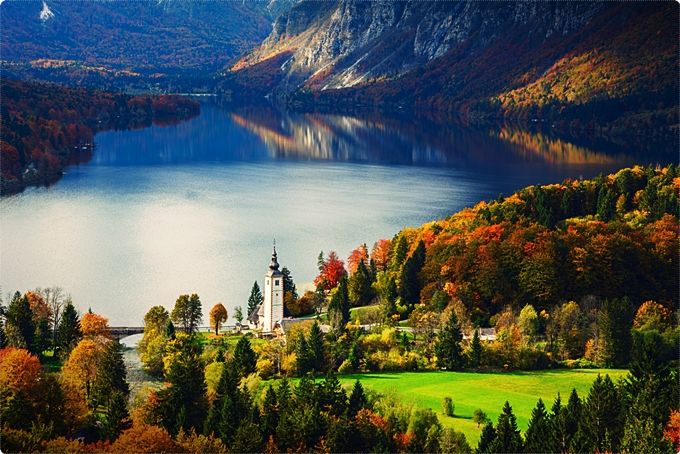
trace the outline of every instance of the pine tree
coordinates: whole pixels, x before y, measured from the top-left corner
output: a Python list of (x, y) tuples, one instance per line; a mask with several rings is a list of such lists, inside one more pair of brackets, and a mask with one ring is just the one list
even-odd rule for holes
[(122, 431), (130, 426), (129, 413), (127, 407), (127, 395), (119, 391), (115, 391), (108, 397), (108, 403), (102, 427), (102, 431), (105, 438), (111, 441), (115, 440)]
[(237, 343), (234, 352), (234, 366), (237, 372), (243, 377), (255, 372), (256, 368), (257, 357), (251, 346), (250, 342), (246, 336), (242, 336)]
[(483, 352), (483, 346), (482, 346), (479, 334), (479, 328), (475, 328), (471, 344), (470, 355), (470, 367), (477, 368), (481, 365)]
[(37, 353), (34, 340), (36, 327), (33, 318), (33, 314), (30, 307), (29, 301), (26, 295), (22, 296), (18, 290), (14, 295), (8, 307), (6, 318), (6, 324), (9, 329), (5, 332), (9, 335), (7, 341), (9, 346), (20, 348), (26, 348), (33, 353)]
[(610, 367), (622, 367), (627, 365), (630, 359), (630, 355), (632, 342), (631, 333), (634, 311), (629, 299), (625, 297), (620, 299), (605, 300), (601, 309), (598, 315), (598, 323), (601, 352), (598, 359), (603, 365)]
[(281, 271), (283, 276), (284, 291), (291, 294), (294, 300), (297, 300), (299, 297), (295, 284), (290, 271), (287, 267), (283, 267)]
[(531, 453), (545, 453), (551, 451), (550, 434), (550, 427), (548, 418), (543, 401), (539, 399), (537, 404), (532, 413), (531, 419), (525, 434), (525, 451)]
[(483, 427), (482, 431), (478, 445), (476, 451), (479, 454), (483, 454), (492, 453), (492, 445), (495, 441), (496, 437), (496, 431), (491, 422), (489, 422)]
[(490, 447), (490, 452), (509, 453), (519, 453), (523, 452), (523, 442), (520, 432), (517, 427), (516, 418), (512, 411), (510, 404), (506, 401), (501, 414), (498, 419), (496, 427), (496, 436)]
[(175, 352), (170, 355), (172, 359), (167, 367), (166, 380), (172, 385), (158, 392), (159, 398), (164, 404), (163, 425), (169, 432), (176, 434), (181, 428), (186, 432), (193, 428), (201, 429), (204, 419), (207, 405), (204, 366), (200, 356), (200, 347), (192, 342), (191, 338), (185, 336), (176, 340)]
[(255, 281), (251, 290), (251, 293), (248, 299), (248, 303), (247, 307), (248, 313), (248, 317), (250, 317), (259, 305), (263, 303), (264, 299), (257, 281)]
[(372, 280), (369, 272), (363, 261), (359, 261), (356, 272), (349, 278), (349, 294), (351, 302), (353, 306), (365, 306), (371, 303), (374, 297), (374, 293), (372, 285)]
[(298, 376), (302, 376), (311, 370), (311, 357), (309, 348), (305, 337), (303, 333), (300, 333), (296, 343), (295, 354), (296, 352), (296, 371)]
[(277, 397), (272, 385), (269, 385), (265, 394), (262, 404), (261, 418), (262, 422), (262, 432), (265, 438), (268, 438), (276, 433), (276, 428), (278, 424), (278, 411), (279, 413)]
[(315, 322), (310, 329), (308, 343), (310, 359), (310, 368), (318, 372), (321, 372), (325, 370), (325, 358), (323, 334), (317, 322)]
[(437, 357), (437, 363), (440, 368), (444, 368), (448, 370), (458, 370), (462, 368), (464, 364), (461, 347), (462, 335), (455, 312), (451, 310), (448, 320), (439, 333), (435, 347), (435, 353)]
[(356, 380), (349, 398), (348, 406), (347, 411), (347, 416), (352, 419), (360, 409), (368, 407), (368, 400), (366, 396), (362, 385), (359, 380)]
[(328, 316), (332, 331), (338, 337), (345, 329), (346, 325), (349, 321), (350, 315), (350, 308), (347, 284), (347, 278), (346, 276), (341, 279), (337, 288), (333, 293), (328, 308)]
[(400, 295), (410, 312), (414, 305), (418, 304), (420, 300), (421, 283), (419, 278), (419, 274), (425, 262), (425, 246), (422, 239), (418, 244), (412, 255), (405, 262), (401, 272)]
[(616, 388), (608, 375), (603, 378), (599, 373), (592, 386), (582, 410), (582, 417), (580, 418), (578, 431), (572, 444), (573, 449), (579, 451), (602, 451), (607, 450), (617, 452), (621, 435), (622, 425), (620, 399)]
[(126, 366), (123, 359), (122, 348), (118, 342), (114, 341), (107, 342), (104, 354), (101, 359), (98, 367), (99, 371), (93, 384), (92, 391), (93, 399), (100, 404), (110, 406), (110, 398), (116, 393), (121, 393), (126, 400), (130, 392), (127, 380)]
[(68, 356), (82, 336), (79, 317), (75, 308), (71, 301), (68, 301), (63, 311), (57, 334), (57, 340), (60, 352), (60, 354), (64, 357)]
[(382, 309), (384, 318), (389, 321), (393, 315), (398, 313), (397, 307), (396, 303), (399, 295), (397, 285), (394, 277), (390, 275), (387, 281), (387, 285), (381, 298)]
[(564, 408), (561, 404), (561, 395), (558, 393), (551, 408), (551, 412), (549, 416), (550, 430), (550, 437), (551, 449), (547, 450), (550, 452), (557, 452), (561, 453), (567, 451), (571, 443), (567, 436), (564, 421)]

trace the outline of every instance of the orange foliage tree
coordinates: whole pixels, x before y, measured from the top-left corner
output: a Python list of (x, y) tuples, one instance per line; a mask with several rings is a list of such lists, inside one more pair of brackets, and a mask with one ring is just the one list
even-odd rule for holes
[(320, 274), (315, 278), (314, 283), (317, 287), (322, 287), (325, 291), (329, 291), (336, 287), (340, 281), (346, 274), (343, 261), (339, 259), (335, 251), (331, 251), (328, 256), (328, 258), (324, 260), (320, 267)]
[(674, 409), (671, 413), (670, 418), (664, 430), (664, 438), (671, 442), (673, 444), (675, 452), (680, 452), (680, 411)]
[(85, 336), (92, 336), (90, 337), (99, 336), (108, 336), (108, 319), (100, 315), (91, 312), (87, 312), (89, 313), (84, 314), (80, 322), (82, 334)]
[(378, 270), (386, 270), (389, 263), (389, 256), (391, 248), (391, 240), (387, 239), (381, 239), (375, 243), (371, 252), (371, 259), (375, 264)]
[(218, 303), (213, 306), (210, 312), (210, 326), (215, 330), (215, 334), (218, 335), (220, 326), (227, 321), (228, 317), (228, 313), (226, 309), (222, 303)]
[(662, 332), (668, 325), (668, 321), (670, 317), (670, 312), (662, 305), (654, 301), (645, 301), (638, 309), (634, 318), (633, 327), (640, 330), (645, 330), (656, 329)]
[(177, 452), (183, 452), (182, 447), (175, 443), (169, 434), (163, 429), (159, 427), (141, 424), (137, 424), (121, 433), (121, 434), (111, 447), (111, 452), (122, 453), (157, 453), (164, 452), (168, 453)]
[(348, 258), (348, 266), (350, 275), (355, 273), (357, 269), (360, 262), (364, 262), (367, 266), (368, 264), (369, 257), (366, 244), (362, 244), (353, 250)]

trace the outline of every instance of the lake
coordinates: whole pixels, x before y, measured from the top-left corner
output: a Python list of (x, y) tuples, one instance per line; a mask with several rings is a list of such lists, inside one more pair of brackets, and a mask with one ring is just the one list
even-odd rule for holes
[(90, 309), (108, 317), (111, 325), (140, 325), (147, 310), (155, 304), (171, 309), (178, 294), (198, 292), (203, 303), (206, 325), (209, 308), (222, 301), (231, 313), (237, 304), (245, 308), (253, 281), (263, 282), (275, 237), (280, 263), (290, 269), (300, 291), (315, 278), (318, 251), (336, 250), (342, 258), (361, 242), (371, 246), (379, 238), (390, 238), (401, 229), (446, 216), (462, 208), (532, 184), (555, 182), (568, 178), (590, 177), (638, 162), (664, 162), (670, 158), (640, 158), (633, 150), (617, 153), (567, 141), (544, 134), (506, 127), (475, 131), (448, 124), (367, 117), (285, 113), (272, 108), (228, 109), (204, 102), (200, 116), (186, 122), (137, 130), (103, 132), (96, 135), (94, 157), (87, 163), (68, 168), (65, 177), (49, 188), (34, 188), (0, 200), (0, 283), (3, 293), (57, 285), (69, 292), (81, 313)]

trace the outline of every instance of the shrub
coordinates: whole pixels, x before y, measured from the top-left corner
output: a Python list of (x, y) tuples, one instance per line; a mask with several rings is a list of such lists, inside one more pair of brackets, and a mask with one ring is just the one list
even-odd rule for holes
[(354, 370), (351, 363), (348, 359), (345, 359), (341, 364), (338, 369), (338, 373), (341, 374), (349, 374), (353, 372), (354, 372)]
[(453, 417), (455, 408), (452, 398), (447, 396), (443, 398), (442, 403), (442, 410), (445, 415), (451, 417)]

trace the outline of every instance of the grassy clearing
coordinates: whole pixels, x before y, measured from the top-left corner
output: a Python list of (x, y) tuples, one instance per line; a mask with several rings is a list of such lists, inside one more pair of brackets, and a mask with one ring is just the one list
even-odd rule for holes
[[(582, 398), (586, 396), (597, 374), (608, 374), (615, 381), (627, 374), (626, 370), (589, 369), (545, 371), (488, 373), (448, 372), (412, 372), (348, 375), (339, 377), (342, 384), (350, 387), (358, 378), (365, 387), (383, 394), (392, 392), (405, 403), (431, 408), (436, 411), (440, 420), (445, 427), (451, 427), (465, 434), (470, 444), (474, 447), (478, 442), (481, 431), (472, 420), (473, 411), (478, 408), (483, 409), (495, 424), (505, 401), (509, 401), (517, 418), (520, 429), (525, 430), (534, 407), (539, 397), (543, 399), (549, 409), (557, 393), (560, 392), (564, 403), (574, 387)], [(442, 412), (442, 399), (447, 396), (452, 398), (455, 406), (455, 417), (447, 417)]]

